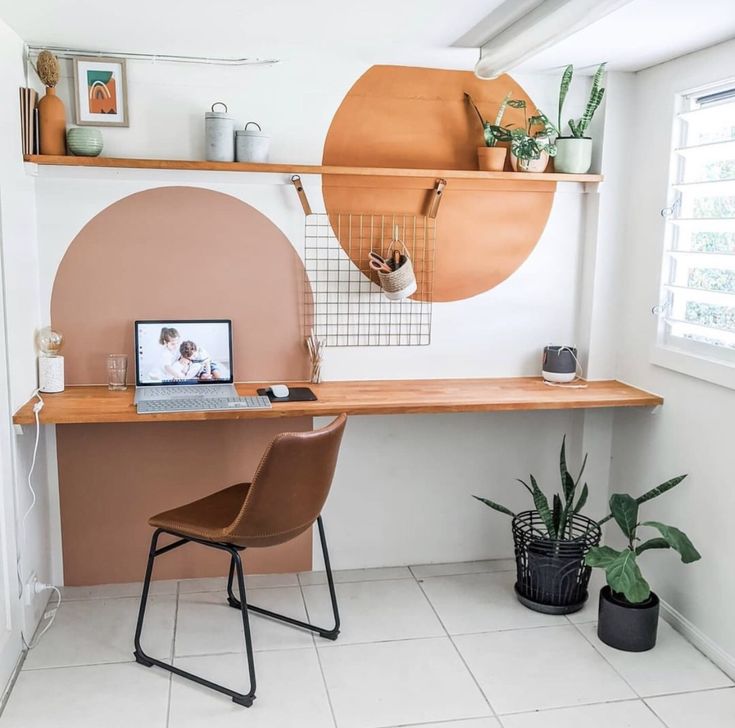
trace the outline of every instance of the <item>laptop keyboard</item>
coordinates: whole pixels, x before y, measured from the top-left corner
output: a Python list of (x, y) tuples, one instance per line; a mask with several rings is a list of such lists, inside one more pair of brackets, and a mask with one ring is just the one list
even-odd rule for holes
[(162, 400), (174, 398), (187, 399), (193, 399), (196, 397), (211, 397), (222, 396), (222, 392), (223, 388), (233, 386), (228, 384), (195, 384), (190, 385), (152, 386), (144, 388), (146, 398), (154, 399), (159, 398)]
[(177, 398), (173, 400), (150, 400), (137, 403), (137, 414), (180, 412), (221, 411), (268, 409), (272, 406), (270, 400), (267, 396), (246, 396), (235, 398), (209, 398), (205, 397), (185, 398)]

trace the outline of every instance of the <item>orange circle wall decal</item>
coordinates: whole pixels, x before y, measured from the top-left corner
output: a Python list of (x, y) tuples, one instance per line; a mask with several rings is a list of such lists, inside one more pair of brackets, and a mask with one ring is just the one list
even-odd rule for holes
[[(514, 99), (525, 99), (531, 111), (537, 108), (522, 88), (506, 74), (493, 81), (478, 80), (471, 72), (396, 66), (373, 66), (357, 80), (336, 112), (326, 138), (322, 163), (326, 165), (427, 169), (426, 178), (323, 176), (323, 194), (327, 213), (426, 213), (430, 190), (440, 170), (477, 170), (476, 147), (484, 145), (481, 124), (463, 96), (470, 93), (486, 119), (493, 121), (502, 99), (509, 91)], [(553, 202), (555, 182), (524, 182), (522, 187), (515, 181), (449, 179), (437, 216), (436, 249), (433, 292), (419, 290), (414, 297), (445, 301), (465, 299), (491, 289), (510, 276), (530, 254), (544, 230)], [(508, 108), (502, 124), (524, 125), (523, 110)], [(364, 269), (366, 261), (354, 259), (355, 263)]]

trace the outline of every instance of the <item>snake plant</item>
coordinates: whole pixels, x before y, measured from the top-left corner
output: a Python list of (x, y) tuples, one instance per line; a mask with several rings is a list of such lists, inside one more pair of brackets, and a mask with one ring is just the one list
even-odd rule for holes
[[(535, 509), (538, 513), (546, 529), (547, 534), (539, 533), (541, 537), (562, 540), (566, 537), (572, 516), (580, 511), (586, 503), (588, 496), (588, 486), (585, 482), (575, 503), (576, 492), (587, 462), (587, 455), (585, 455), (578, 475), (575, 479), (569, 472), (567, 468), (564, 436), (561, 447), (560, 458), (561, 494), (557, 493), (553, 495), (551, 507), (546, 496), (540, 488), (534, 476), (530, 475), (530, 485), (521, 479), (517, 479), (528, 491), (532, 498)], [(515, 517), (515, 513), (509, 509), (491, 500), (473, 494), (473, 497), (494, 510), (508, 516)]]
[[(607, 546), (592, 547), (585, 560), (587, 566), (603, 568), (606, 572), (607, 582), (613, 592), (624, 596), (627, 601), (633, 604), (639, 604), (647, 601), (651, 593), (650, 586), (643, 576), (636, 559), (647, 550), (656, 549), (673, 549), (679, 553), (682, 562), (690, 563), (702, 557), (685, 534), (676, 528), (657, 521), (647, 521), (639, 522), (638, 513), (641, 504), (666, 492), (680, 483), (687, 475), (681, 475), (667, 481), (637, 498), (624, 494), (613, 494), (609, 502), (611, 513), (599, 522), (601, 524), (613, 518), (629, 542), (625, 548), (617, 550)], [(649, 527), (655, 529), (660, 535), (644, 541), (637, 535), (641, 527)]]
[[(589, 98), (581, 118), (576, 121), (569, 119), (568, 124), (574, 138), (583, 138), (592, 119), (604, 96), (605, 88), (600, 85), (604, 75), (606, 63), (602, 62), (598, 67), (593, 77)], [(567, 93), (571, 84), (573, 75), (573, 65), (569, 64), (564, 70), (560, 84), (558, 114), (558, 128), (561, 129), (561, 120), (563, 108)]]

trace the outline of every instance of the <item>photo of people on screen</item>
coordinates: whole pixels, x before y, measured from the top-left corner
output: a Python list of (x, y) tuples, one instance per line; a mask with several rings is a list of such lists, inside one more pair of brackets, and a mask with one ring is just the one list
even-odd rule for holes
[(138, 325), (138, 352), (141, 383), (161, 383), (230, 381), (230, 361), (229, 326), (226, 322), (171, 322), (166, 324), (148, 323)]

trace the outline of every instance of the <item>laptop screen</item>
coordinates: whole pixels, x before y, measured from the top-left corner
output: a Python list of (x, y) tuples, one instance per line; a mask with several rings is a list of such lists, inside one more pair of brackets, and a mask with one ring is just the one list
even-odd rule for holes
[(154, 385), (200, 384), (233, 383), (232, 360), (232, 332), (230, 320), (173, 320), (169, 321), (135, 321), (136, 381), (137, 386)]

